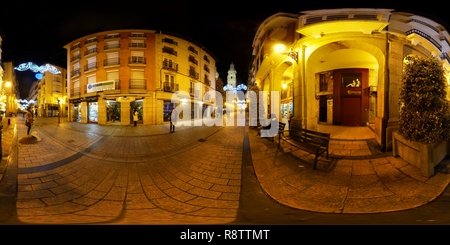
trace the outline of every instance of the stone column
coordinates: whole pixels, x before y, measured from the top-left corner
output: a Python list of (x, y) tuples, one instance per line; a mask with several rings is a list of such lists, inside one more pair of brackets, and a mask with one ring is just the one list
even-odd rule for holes
[(130, 118), (131, 114), (130, 109), (130, 102), (128, 101), (122, 101), (120, 107), (121, 105), (120, 118), (120, 125), (124, 126), (129, 125), (130, 125), (131, 121)]

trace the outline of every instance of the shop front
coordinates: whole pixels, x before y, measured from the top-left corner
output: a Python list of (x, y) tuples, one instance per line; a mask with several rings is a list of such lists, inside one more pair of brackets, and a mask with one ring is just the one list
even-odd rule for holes
[(368, 111), (369, 111), (368, 78), (368, 73), (367, 69), (349, 69), (345, 70), (336, 70), (334, 74), (335, 81), (334, 86), (333, 117), (333, 125), (352, 126), (365, 126), (369, 121), (369, 116)]

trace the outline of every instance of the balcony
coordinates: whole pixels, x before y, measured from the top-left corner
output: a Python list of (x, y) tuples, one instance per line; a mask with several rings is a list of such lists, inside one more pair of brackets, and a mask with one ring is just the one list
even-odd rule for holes
[(210, 63), (210, 60), (209, 59), (205, 54), (204, 59), (207, 63)]
[(171, 44), (177, 46), (178, 44), (179, 43), (175, 41), (172, 39), (168, 38), (164, 38), (163, 37), (162, 42)]
[(442, 53), (441, 57), (440, 55), (441, 60), (444, 59), (450, 64), (450, 56), (446, 53)]
[(91, 48), (93, 49), (89, 49), (84, 52), (84, 56), (86, 56), (97, 53), (97, 48)]
[(189, 70), (189, 77), (193, 78), (198, 80), (199, 78), (199, 73), (193, 70)]
[(87, 40), (84, 42), (84, 45), (86, 45), (97, 42), (97, 39), (95, 38)]
[(129, 57), (128, 62), (128, 64), (146, 64), (146, 59), (145, 57), (135, 56), (131, 56), (133, 57)]
[(208, 66), (206, 65), (205, 64), (204, 69), (205, 71), (209, 73), (210, 73), (210, 70)]
[(198, 52), (194, 47), (190, 46), (188, 48), (189, 51), (198, 55)]
[(193, 57), (191, 56), (188, 58), (189, 62), (190, 62), (196, 65), (198, 65), (198, 61)]
[(74, 45), (69, 49), (72, 51), (80, 48), (80, 44), (79, 43)]
[(164, 87), (164, 92), (175, 92), (179, 90), (179, 84), (172, 83), (172, 84), (168, 82), (165, 82), (163, 83)]
[(96, 69), (97, 69), (97, 62), (93, 62), (91, 63), (90, 63), (84, 66), (84, 72), (87, 72), (92, 71)]
[(81, 92), (80, 94), (80, 87), (74, 87), (76, 88), (71, 88), (70, 95), (71, 96), (80, 96)]
[(204, 80), (205, 85), (210, 86), (211, 86), (211, 82), (206, 76)]
[(116, 39), (120, 39), (120, 35), (118, 34), (114, 34), (116, 35), (108, 35), (104, 38), (105, 40)]
[(146, 48), (146, 44), (144, 43), (129, 43), (129, 48)]
[(120, 49), (120, 44), (118, 43), (116, 44), (108, 44), (104, 46), (104, 49), (105, 51), (110, 50)]
[(78, 68), (79, 69), (74, 69), (71, 73), (71, 77), (75, 77), (80, 75), (81, 73), (80, 69)]
[(71, 58), (71, 62), (74, 62), (80, 60), (81, 57), (80, 54), (76, 54), (78, 55), (73, 55)]
[(129, 85), (129, 89), (146, 89), (146, 79), (130, 79)]
[(442, 51), (442, 45), (433, 38), (424, 32), (421, 31), (417, 29), (412, 29), (410, 30), (405, 32), (405, 35), (408, 36), (416, 34), (421, 37), (425, 39), (434, 45), (438, 50)]
[(110, 59), (105, 59), (103, 62), (103, 66), (113, 66), (120, 65), (120, 59), (118, 58), (108, 58)]
[(177, 56), (177, 51), (173, 50), (175, 49), (164, 47), (162, 51), (164, 53), (170, 54), (176, 56)]
[(163, 69), (169, 70), (172, 71), (178, 71), (178, 64), (174, 62), (165, 60), (163, 62)]
[(199, 93), (199, 90), (191, 87), (190, 89), (189, 87), (189, 91), (190, 95), (192, 95), (196, 97), (198, 97)]
[(128, 36), (131, 38), (146, 38), (146, 34), (140, 33), (132, 33)]

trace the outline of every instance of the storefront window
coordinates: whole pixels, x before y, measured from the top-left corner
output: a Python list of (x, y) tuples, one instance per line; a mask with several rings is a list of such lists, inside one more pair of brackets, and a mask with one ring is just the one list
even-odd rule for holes
[(163, 112), (164, 114), (164, 122), (166, 122), (170, 121), (170, 113), (175, 106), (171, 101), (166, 101), (165, 99), (164, 104)]
[(112, 123), (116, 122), (120, 122), (121, 117), (119, 116), (121, 115), (120, 110), (120, 103), (115, 101), (116, 100), (108, 100), (106, 101), (107, 105), (107, 111), (106, 109), (107, 115), (107, 122)]
[(142, 123), (143, 115), (143, 100), (137, 100), (135, 101), (130, 103), (130, 121), (132, 124), (133, 120), (133, 114), (134, 110), (137, 110), (138, 114), (138, 123)]
[(97, 123), (98, 121), (98, 102), (89, 102), (88, 105), (88, 116), (89, 122), (93, 123)]
[(81, 108), (80, 104), (74, 104), (74, 106), (72, 112), (72, 121), (79, 122), (81, 122)]

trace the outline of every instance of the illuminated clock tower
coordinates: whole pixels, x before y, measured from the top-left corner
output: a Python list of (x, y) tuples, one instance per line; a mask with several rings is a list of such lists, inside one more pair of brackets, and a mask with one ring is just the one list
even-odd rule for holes
[(233, 87), (231, 88), (236, 88), (236, 76), (237, 72), (234, 67), (234, 65), (235, 64), (231, 63), (230, 68), (228, 72), (227, 81), (227, 85)]

